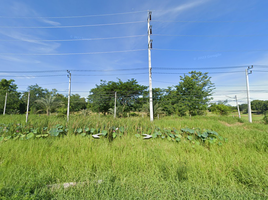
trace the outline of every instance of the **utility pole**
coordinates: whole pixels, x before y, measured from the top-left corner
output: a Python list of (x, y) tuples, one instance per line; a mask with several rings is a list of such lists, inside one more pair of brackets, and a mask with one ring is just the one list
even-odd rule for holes
[(115, 96), (114, 109), (114, 118), (116, 118), (116, 102), (117, 96), (117, 92), (115, 92)]
[(70, 103), (71, 89), (71, 74), (69, 70), (67, 70), (68, 75), (67, 76), (69, 79), (69, 88), (68, 99), (67, 114), (67, 122), (69, 122), (69, 116), (70, 112), (69, 114), (70, 107)]
[(152, 75), (151, 58), (152, 41), (150, 38), (151, 33), (152, 35), (152, 26), (150, 24), (152, 12), (150, 10), (148, 13), (147, 26), (148, 24), (148, 54), (149, 70), (149, 96), (150, 112), (150, 120), (152, 123), (153, 119), (153, 104), (152, 87)]
[(250, 70), (254, 67), (252, 66), (254, 65), (250, 66), (246, 69), (246, 79), (247, 91), (247, 95), (248, 111), (248, 118), (250, 123), (252, 123), (252, 119), (251, 106), (250, 98), (249, 87), (249, 82), (248, 75), (252, 73), (252, 70)]
[(29, 107), (30, 95), (30, 91), (28, 91), (28, 96), (27, 105), (26, 118), (26, 124), (28, 121), (28, 117)]
[(6, 111), (7, 97), (8, 93), (6, 91), (5, 101), (3, 113), (4, 116)]
[(239, 117), (240, 119), (241, 117), (238, 101), (237, 96), (235, 94), (237, 108)]

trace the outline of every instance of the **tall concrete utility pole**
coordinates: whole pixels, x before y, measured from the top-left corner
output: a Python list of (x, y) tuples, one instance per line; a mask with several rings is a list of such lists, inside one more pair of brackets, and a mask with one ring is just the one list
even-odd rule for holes
[(6, 91), (5, 101), (3, 113), (4, 116), (6, 111), (7, 97), (8, 93)]
[(8, 93), (6, 91), (5, 101), (3, 113), (4, 116), (6, 111), (7, 97)]
[(151, 33), (152, 35), (152, 26), (150, 24), (152, 12), (150, 10), (148, 13), (147, 26), (148, 24), (148, 55), (149, 71), (149, 96), (150, 112), (150, 121), (153, 121), (153, 104), (152, 87), (152, 75), (151, 58), (152, 41), (150, 38)]
[(240, 119), (241, 117), (238, 101), (237, 96), (235, 94), (237, 108), (239, 117)]
[(68, 99), (67, 114), (67, 122), (69, 122), (69, 117), (70, 111), (69, 113), (70, 107), (70, 103), (71, 89), (71, 74), (69, 70), (67, 70), (68, 75), (67, 76), (69, 79), (69, 88)]
[(28, 91), (28, 96), (27, 105), (26, 118), (26, 124), (28, 122), (28, 118), (29, 108), (30, 94), (30, 91)]
[(114, 109), (114, 118), (116, 118), (116, 102), (117, 96), (117, 92), (115, 92), (115, 96)]
[(249, 70), (253, 68), (253, 64), (252, 66), (249, 66), (246, 70), (246, 79), (247, 91), (247, 95), (248, 111), (248, 118), (250, 123), (252, 123), (252, 119), (251, 106), (250, 98), (249, 87), (249, 82), (248, 75), (252, 73), (252, 70)]

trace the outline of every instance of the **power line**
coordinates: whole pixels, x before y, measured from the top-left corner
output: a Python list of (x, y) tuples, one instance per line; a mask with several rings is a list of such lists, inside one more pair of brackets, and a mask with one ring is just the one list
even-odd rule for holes
[(147, 70), (147, 68), (129, 68), (127, 69), (116, 69), (102, 70), (71, 70), (69, 71), (78, 72), (88, 72), (86, 71), (93, 72), (102, 72), (117, 71), (127, 71), (142, 70)]
[(42, 27), (44, 26), (36, 27), (17, 27), (5, 26), (1, 26), (0, 28), (5, 29), (48, 29), (65, 28), (76, 28), (91, 27), (108, 26), (121, 25), (130, 24), (143, 23), (147, 21), (135, 21), (133, 22), (126, 22), (116, 23), (100, 24), (83, 25), (64, 26), (50, 26)]
[(27, 17), (20, 16), (22, 17), (18, 17), (10, 16), (12, 17), (6, 16), (0, 16), (0, 18), (7, 19), (40, 19), (44, 18), (51, 19), (63, 19), (80, 18), (95, 17), (110, 16), (119, 15), (134, 14), (138, 13), (147, 12), (146, 10), (142, 11), (135, 11), (131, 12), (117, 13), (106, 14), (92, 15), (88, 15), (72, 16), (56, 16), (48, 17), (50, 16), (42, 17), (29, 17), (25, 16)]
[(268, 20), (222, 20), (224, 21), (216, 20), (211, 21), (209, 20), (180, 20), (176, 21), (170, 20), (153, 20), (151, 21), (156, 22), (173, 23), (249, 23), (264, 22), (268, 22)]
[(75, 75), (74, 73), (74, 76), (114, 76), (129, 75), (135, 75), (148, 74), (146, 73), (132, 73), (130, 74), (107, 74), (93, 75), (92, 74), (88, 75)]
[(92, 52), (76, 53), (55, 53), (39, 54), (28, 54), (12, 53), (0, 53), (0, 55), (12, 55), (29, 56), (57, 56), (74, 55), (85, 55), (100, 54), (117, 53), (134, 52), (140, 51), (144, 51), (148, 49), (137, 49), (135, 50), (131, 50), (115, 51), (99, 52)]
[(129, 38), (139, 37), (148, 36), (146, 35), (134, 35), (132, 36), (127, 36), (115, 37), (99, 38), (88, 38), (72, 39), (65, 39), (59, 40), (61, 39), (49, 40), (36, 40), (28, 39), (18, 40), (20, 39), (14, 40), (0, 40), (2, 42), (11, 42), (15, 41), (30, 42), (68, 42), (83, 41), (87, 41), (104, 40), (120, 39)]
[[(144, 68), (128, 68), (126, 69), (116, 69), (100, 70), (80, 70), (70, 69), (70, 71), (75, 72), (102, 72), (119, 71), (127, 71), (144, 70), (148, 70)], [(0, 71), (0, 73), (51, 73), (62, 72), (66, 72), (66, 70), (48, 70), (50, 71), (46, 70), (48, 71)]]
[(47, 70), (45, 71), (0, 71), (0, 73), (49, 73), (62, 72), (66, 72), (66, 70)]
[(268, 51), (268, 49), (264, 49), (260, 50), (261, 49), (257, 50), (259, 49), (251, 50), (201, 50), (203, 49), (199, 50), (195, 49), (196, 50), (192, 49), (187, 50), (185, 49), (159, 49), (155, 48), (152, 50), (163, 51), (172, 51), (187, 52), (263, 52)]
[[(132, 73), (130, 74), (102, 74), (94, 75), (90, 74), (86, 75), (85, 74), (81, 75), (73, 74), (74, 77), (90, 76), (116, 76), (131, 75), (137, 75), (148, 74), (146, 73)], [(12, 77), (17, 78), (15, 77), (20, 78), (31, 78), (46, 77), (52, 77), (50, 76), (56, 77), (65, 76), (67, 75), (50, 75), (34, 76), (14, 76), (4, 75), (0, 75), (0, 77)]]
[(268, 35), (268, 34), (263, 34), (247, 35), (177, 35), (161, 34), (153, 34), (153, 36), (160, 36), (175, 37), (267, 37)]
[(244, 66), (230, 66), (214, 67), (209, 67), (199, 68), (189, 67), (187, 68), (183, 67), (169, 68), (171, 67), (166, 68), (162, 67), (155, 67), (152, 69), (163, 70), (187, 70), (192, 69), (190, 70), (194, 69), (198, 70), (207, 69), (225, 69), (229, 68), (233, 69), (238, 68), (245, 68), (246, 66), (246, 65)]
[[(232, 71), (230, 72), (210, 72), (207, 74), (220, 74), (235, 73), (244, 73), (244, 71)], [(153, 74), (182, 74), (182, 75), (187, 73), (173, 73), (159, 72), (153, 72)], [(268, 71), (256, 71), (258, 70), (254, 71), (255, 72), (268, 72)]]
[[(218, 74), (233, 73), (244, 73), (244, 71), (234, 71), (232, 72), (211, 72), (208, 74)], [(153, 74), (179, 74), (183, 75), (187, 73), (170, 73), (166, 72), (168, 73), (164, 72), (153, 72)]]
[(25, 75), (26, 76), (14, 76), (4, 75), (0, 75), (0, 77), (12, 77), (17, 78), (15, 77), (20, 78), (30, 78), (45, 77), (52, 77), (50, 76), (56, 77), (65, 76), (67, 75), (49, 75), (35, 76), (31, 76), (33, 75), (29, 76)]

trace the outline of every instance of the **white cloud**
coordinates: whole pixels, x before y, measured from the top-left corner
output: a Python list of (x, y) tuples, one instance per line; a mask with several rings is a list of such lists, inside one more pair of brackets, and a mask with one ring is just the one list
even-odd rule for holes
[(14, 56), (10, 56), (2, 55), (0, 57), (1, 60), (11, 61), (12, 62), (27, 63), (31, 63), (36, 64), (41, 63), (40, 61), (36, 60), (31, 60), (18, 58)]
[(169, 9), (157, 11), (155, 14), (156, 17), (162, 17), (166, 15), (172, 18), (175, 18), (180, 14), (184, 12), (189, 10), (206, 3), (210, 1), (211, 0), (198, 0), (200, 1), (195, 1), (188, 3), (183, 4)]
[(58, 26), (62, 24), (61, 23), (54, 21), (43, 18), (40, 18), (40, 22), (41, 21), (44, 23), (49, 24), (54, 26)]

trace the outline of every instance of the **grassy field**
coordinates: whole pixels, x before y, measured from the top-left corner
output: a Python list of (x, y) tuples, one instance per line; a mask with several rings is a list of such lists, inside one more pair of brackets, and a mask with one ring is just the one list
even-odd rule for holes
[[(63, 137), (50, 137), (42, 139), (16, 140), (0, 141), (0, 199), (268, 199), (268, 125), (262, 124), (261, 120), (256, 120), (251, 124), (237, 118), (212, 116), (192, 117), (164, 117), (151, 123), (148, 118), (134, 117), (114, 120), (111, 116), (72, 116), (68, 125), (63, 118), (40, 116), (30, 116), (28, 126), (35, 127), (46, 127), (50, 128), (58, 124), (66, 125), (69, 129), (67, 135)], [(220, 146), (216, 144), (212, 145), (201, 145), (183, 138), (180, 142), (174, 142), (159, 138), (147, 140), (135, 137), (138, 129), (142, 133), (153, 132), (156, 127), (165, 128), (174, 128), (178, 130), (182, 128), (209, 129), (215, 131), (221, 136), (228, 139)], [(118, 137), (111, 141), (106, 138), (95, 140), (91, 137), (84, 137), (72, 133), (77, 129), (86, 126), (103, 129), (109, 126), (124, 127), (124, 133), (122, 137)], [(0, 123), (24, 124), (25, 116), (14, 115), (12, 116), (0, 116)], [(62, 183), (76, 182), (75, 186), (64, 189)], [(61, 184), (60, 187), (50, 186), (55, 184)]]

